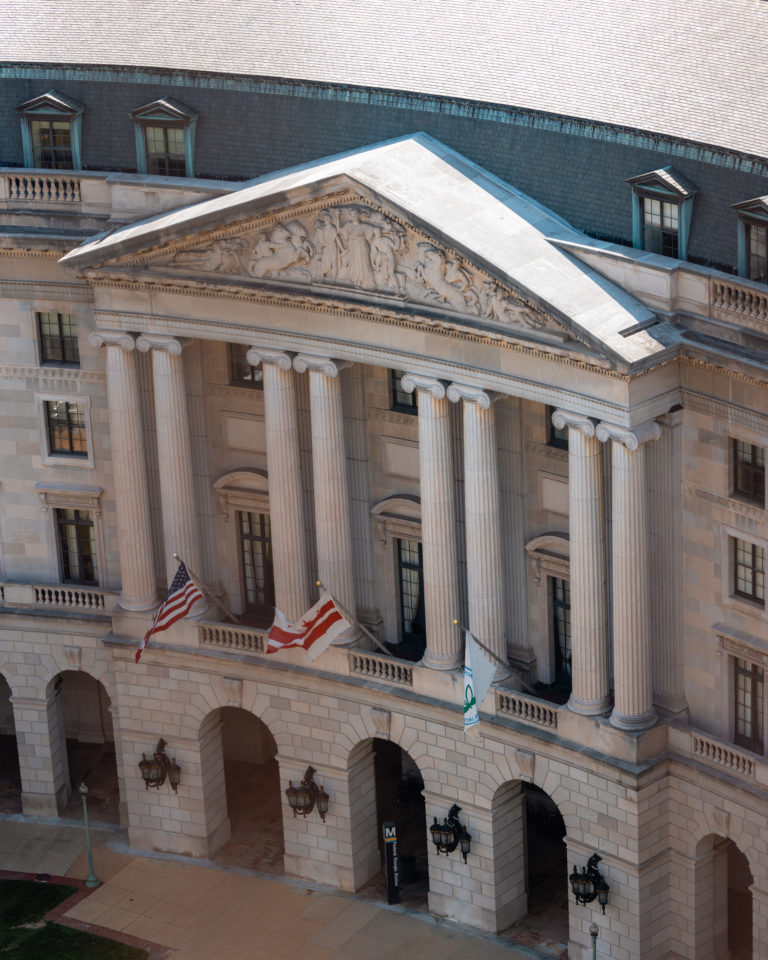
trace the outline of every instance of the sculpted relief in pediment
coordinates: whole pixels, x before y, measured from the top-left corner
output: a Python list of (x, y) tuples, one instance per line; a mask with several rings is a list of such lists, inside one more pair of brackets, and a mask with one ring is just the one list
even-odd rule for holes
[(217, 240), (198, 248), (181, 250), (168, 257), (154, 260), (151, 266), (244, 277), (312, 286), (315, 291), (348, 289), (473, 317), (500, 327), (560, 331), (560, 327), (521, 300), (515, 294), (462, 259), (365, 203), (347, 203), (320, 209), (311, 214), (285, 220), (239, 236)]

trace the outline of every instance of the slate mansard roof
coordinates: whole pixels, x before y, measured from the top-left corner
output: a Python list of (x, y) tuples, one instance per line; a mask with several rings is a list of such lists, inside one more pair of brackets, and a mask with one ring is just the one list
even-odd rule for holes
[(104, 65), (298, 79), (315, 83), (370, 87), (517, 107), (648, 131), (762, 157), (767, 154), (768, 68), (764, 52), (768, 26), (768, 4), (763, 0), (547, 0), (519, 0), (505, 5), (495, 0), (366, 0), (357, 4), (347, 0), (246, 0), (224, 4), (210, 0), (35, 0), (5, 0), (0, 58), (4, 63)]

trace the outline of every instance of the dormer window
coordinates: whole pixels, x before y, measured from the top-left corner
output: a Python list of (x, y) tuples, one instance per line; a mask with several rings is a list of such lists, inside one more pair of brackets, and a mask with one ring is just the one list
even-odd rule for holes
[(133, 111), (130, 116), (134, 119), (137, 155), (137, 168), (139, 173), (162, 176), (194, 177), (193, 147), (197, 113), (172, 98), (165, 98), (148, 104)]
[(732, 205), (739, 218), (738, 235), (738, 275), (763, 283), (768, 283), (768, 196), (764, 196)]
[(81, 103), (56, 91), (52, 90), (22, 104), (16, 108), (21, 120), (23, 157), (25, 166), (30, 168), (78, 170), (82, 168), (80, 147), (81, 139), (81, 119), (84, 108)]
[(681, 260), (686, 260), (692, 210), (693, 197), (697, 188), (681, 174), (671, 167), (666, 167), (627, 179), (633, 190), (633, 247)]

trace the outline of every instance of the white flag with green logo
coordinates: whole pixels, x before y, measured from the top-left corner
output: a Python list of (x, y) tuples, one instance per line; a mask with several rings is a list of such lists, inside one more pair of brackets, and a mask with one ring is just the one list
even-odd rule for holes
[(494, 664), (484, 652), (470, 632), (466, 630), (464, 680), (464, 716), (465, 732), (475, 727), (479, 722), (478, 710), (491, 684), (495, 670)]

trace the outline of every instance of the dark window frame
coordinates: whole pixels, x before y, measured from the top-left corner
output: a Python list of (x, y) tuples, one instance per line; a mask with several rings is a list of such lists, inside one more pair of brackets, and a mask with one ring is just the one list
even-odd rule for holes
[(734, 684), (734, 702), (733, 715), (734, 731), (733, 742), (737, 745), (758, 754), (763, 754), (764, 750), (763, 728), (764, 722), (764, 669), (755, 663), (737, 658), (733, 658)]
[[(638, 191), (641, 203), (643, 249), (647, 251), (680, 260), (680, 224), (682, 213), (682, 202), (639, 190)], [(652, 202), (659, 203), (659, 227), (649, 225), (646, 205)], [(664, 227), (665, 207), (675, 210), (675, 226), (674, 231)]]
[[(70, 367), (75, 368), (80, 366), (79, 344), (77, 332), (77, 318), (71, 314), (65, 314), (53, 311), (42, 311), (36, 313), (36, 318), (40, 359), (40, 366)], [(44, 330), (44, 323), (57, 326), (55, 332)], [(66, 325), (74, 329), (74, 333), (65, 333)]]
[[(423, 549), (420, 541), (403, 538), (396, 538), (397, 579), (398, 583), (398, 631), (400, 643), (415, 648), (421, 647), (422, 655), (426, 645), (426, 632), (423, 569)], [(414, 597), (413, 593), (406, 594), (406, 588), (411, 589), (415, 584), (417, 592), (414, 603), (408, 604), (407, 600)], [(413, 559), (413, 545), (416, 545), (416, 560)], [(417, 574), (414, 580), (413, 573)]]
[[(733, 538), (733, 591), (735, 596), (748, 600), (765, 608), (765, 550), (763, 546), (741, 538)], [(746, 571), (751, 584), (750, 591), (739, 586), (739, 581), (746, 579)]]
[(246, 615), (266, 626), (273, 620), (275, 605), (275, 589), (270, 516), (263, 511), (238, 510), (236, 514), (238, 529), (239, 558), (243, 592), (243, 602)]
[[(146, 167), (147, 175), (177, 177), (185, 177), (187, 173), (186, 152), (184, 132), (188, 124), (181, 122), (154, 120), (143, 120), (139, 122), (143, 130)], [(149, 135), (150, 130), (161, 131), (165, 149), (161, 152), (151, 152), (150, 147), (151, 139)], [(180, 152), (169, 150), (168, 135), (169, 130), (179, 130), (182, 136)]]
[(84, 459), (88, 458), (86, 415), (85, 405), (80, 401), (66, 400), (44, 400), (45, 417), (48, 445), (48, 455), (52, 457), (73, 457)]
[[(73, 140), (74, 136), (72, 120), (58, 115), (38, 115), (27, 117), (29, 125), (34, 167), (39, 169), (68, 170), (74, 169), (74, 147)], [(66, 145), (60, 142), (64, 127), (66, 130)], [(56, 131), (54, 124), (59, 125), (62, 129)], [(42, 136), (47, 127), (47, 137)]]
[[(734, 438), (732, 438), (732, 495), (765, 508), (765, 448)], [(745, 454), (749, 448), (748, 459)]]
[[(249, 348), (247, 344), (229, 343), (228, 348), (229, 382), (230, 386), (241, 387), (246, 389), (263, 390), (263, 365), (255, 366), (248, 363), (245, 357)], [(238, 351), (242, 351), (242, 356), (238, 356)]]
[(556, 408), (552, 407), (546, 407), (548, 425), (547, 442), (548, 446), (554, 447), (560, 449), (567, 450), (569, 445), (568, 429), (567, 425), (561, 429), (555, 427), (552, 418), (552, 414)]
[(572, 686), (572, 648), (571, 644), (572, 636), (571, 626), (570, 581), (565, 578), (550, 576), (549, 581), (550, 616), (551, 628), (550, 634), (554, 655), (554, 684), (570, 690)]
[(390, 410), (415, 416), (418, 416), (418, 398), (416, 389), (410, 393), (403, 390), (401, 383), (402, 377), (408, 372), (404, 370), (390, 369)]
[(75, 508), (55, 508), (55, 518), (56, 536), (61, 582), (86, 586), (99, 586), (95, 537), (95, 525), (92, 511)]

